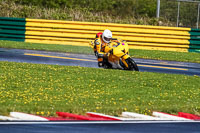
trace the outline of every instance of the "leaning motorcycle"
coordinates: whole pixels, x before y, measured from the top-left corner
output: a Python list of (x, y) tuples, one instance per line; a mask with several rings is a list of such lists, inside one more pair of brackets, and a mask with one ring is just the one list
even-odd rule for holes
[[(104, 48), (104, 52), (107, 53), (103, 58), (103, 67), (106, 68), (119, 69), (126, 70), (139, 71), (138, 67), (134, 60), (130, 57), (129, 52), (129, 48), (127, 42), (118, 38), (119, 39), (112, 40), (111, 43), (107, 44)], [(89, 42), (90, 47), (95, 51), (95, 46), (93, 42)]]

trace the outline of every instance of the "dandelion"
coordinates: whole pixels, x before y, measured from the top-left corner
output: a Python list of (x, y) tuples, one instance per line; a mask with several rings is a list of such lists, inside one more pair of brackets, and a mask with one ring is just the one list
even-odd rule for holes
[(125, 111), (127, 111), (127, 108), (122, 109)]

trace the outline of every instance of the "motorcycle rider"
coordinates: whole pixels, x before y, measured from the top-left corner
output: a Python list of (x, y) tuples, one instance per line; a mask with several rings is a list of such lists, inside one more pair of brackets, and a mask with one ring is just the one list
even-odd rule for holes
[[(112, 32), (110, 30), (106, 29), (103, 33), (101, 32), (100, 32), (96, 34), (96, 38), (94, 42), (94, 52), (98, 60), (98, 65), (99, 67), (103, 67), (105, 65), (104, 61), (105, 63), (104, 59), (105, 61), (107, 56), (106, 54), (108, 54), (104, 52), (106, 51), (104, 51), (106, 46), (111, 42), (112, 38)], [(107, 64), (108, 66), (110, 65), (108, 64)]]

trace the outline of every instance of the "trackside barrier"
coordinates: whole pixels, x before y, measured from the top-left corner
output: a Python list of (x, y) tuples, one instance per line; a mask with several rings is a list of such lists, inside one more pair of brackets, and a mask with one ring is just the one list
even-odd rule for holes
[(7, 120), (12, 121), (19, 120), (19, 119), (11, 117), (5, 116), (0, 116), (0, 120)]
[(187, 118), (186, 118), (175, 115), (165, 113), (161, 112), (153, 112), (153, 116), (160, 118), (171, 120), (192, 120)]
[(151, 114), (154, 116), (145, 115), (132, 112), (122, 112), (121, 117), (112, 116), (100, 113), (92, 112), (87, 112), (86, 115), (79, 115), (66, 112), (57, 112), (55, 113), (59, 116), (55, 117), (48, 117), (35, 115), (19, 112), (10, 112), (10, 116), (0, 116), (0, 120), (11, 121), (22, 121), (20, 120), (27, 121), (75, 121), (79, 120), (90, 121), (117, 121), (138, 120), (151, 120), (156, 121), (154, 120), (160, 121), (164, 120), (177, 121), (187, 121), (200, 120), (200, 116), (199, 116), (192, 114), (182, 112), (178, 112), (178, 115), (174, 115), (161, 112), (155, 112), (155, 111)]
[(12, 18), (0, 17), (0, 39), (2, 40), (21, 41), (34, 43), (57, 44), (63, 45), (67, 45), (88, 46), (88, 41), (94, 40), (96, 33), (101, 32), (106, 29), (110, 29), (113, 33), (113, 37), (116, 38), (120, 37), (122, 39), (127, 41), (131, 49), (136, 49), (159, 50), (171, 51), (186, 52), (200, 52), (200, 30), (198, 29), (185, 28), (175, 27), (151, 26), (138, 25), (126, 24), (102, 23), (90, 22), (66, 21), (52, 20), (34, 19), (22, 18)]
[(105, 120), (103, 121), (107, 120), (111, 120), (109, 119), (103, 118), (99, 118), (87, 116), (84, 116), (75, 114), (64, 112), (56, 112), (57, 115), (63, 117), (68, 118), (72, 118), (76, 120), (80, 120), (95, 121), (100, 121)]
[(200, 116), (199, 116), (192, 114), (182, 112), (178, 112), (178, 116), (181, 117), (194, 120), (200, 120)]
[(154, 117), (146, 115), (136, 113), (130, 112), (122, 112), (122, 116), (124, 117), (133, 118), (141, 120), (164, 120), (162, 118)]
[(101, 118), (105, 119), (118, 121), (125, 120), (124, 118), (117, 117), (103, 114), (99, 113), (91, 112), (87, 112), (87, 115), (92, 117)]
[(30, 114), (28, 114), (20, 112), (10, 112), (10, 116), (16, 118), (20, 120), (33, 120), (44, 121), (48, 121), (48, 119), (38, 116)]

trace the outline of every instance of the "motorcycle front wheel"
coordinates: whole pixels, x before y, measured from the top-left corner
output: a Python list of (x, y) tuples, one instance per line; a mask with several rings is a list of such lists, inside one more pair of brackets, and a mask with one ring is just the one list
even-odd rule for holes
[(128, 69), (127, 67), (126, 70), (139, 71), (139, 69), (137, 65), (133, 59), (129, 58), (128, 58), (125, 60), (128, 65)]
[(111, 69), (112, 67), (112, 66), (108, 61), (108, 59), (105, 59), (103, 60), (104, 64), (103, 62), (104, 66), (104, 69)]

